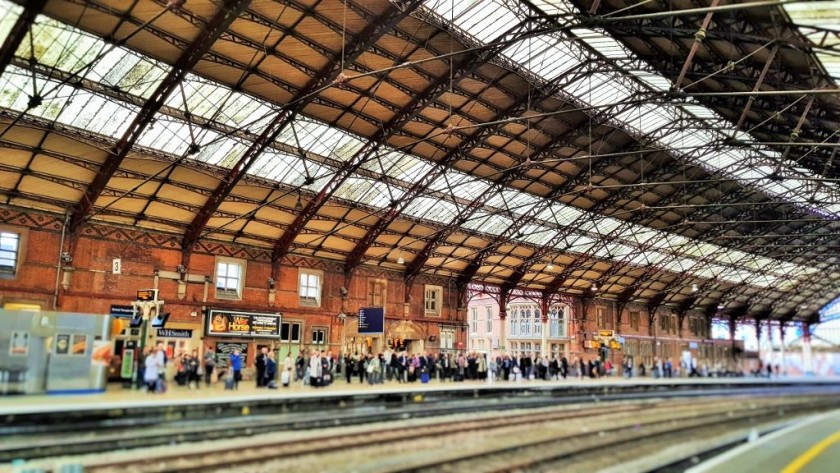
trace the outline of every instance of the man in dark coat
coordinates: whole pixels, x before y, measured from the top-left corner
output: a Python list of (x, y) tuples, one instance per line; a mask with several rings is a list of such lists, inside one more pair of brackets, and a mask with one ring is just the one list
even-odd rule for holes
[(257, 373), (256, 379), (257, 383), (257, 387), (265, 387), (266, 360), (268, 351), (268, 347), (262, 347), (260, 353), (256, 357), (255, 361), (255, 365)]

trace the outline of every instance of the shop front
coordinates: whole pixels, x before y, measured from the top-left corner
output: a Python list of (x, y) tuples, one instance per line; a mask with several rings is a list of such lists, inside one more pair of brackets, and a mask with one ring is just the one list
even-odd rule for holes
[(426, 335), (424, 330), (417, 324), (413, 322), (404, 320), (391, 323), (386, 333), (386, 338), (389, 344), (395, 350), (400, 351), (404, 350), (409, 353), (424, 353), (426, 349)]

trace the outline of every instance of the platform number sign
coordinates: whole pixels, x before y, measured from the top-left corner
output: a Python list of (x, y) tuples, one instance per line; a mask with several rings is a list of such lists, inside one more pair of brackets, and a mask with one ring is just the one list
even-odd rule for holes
[(121, 274), (121, 268), (122, 270), (121, 262), (121, 258), (114, 258), (112, 261), (112, 273), (115, 274)]

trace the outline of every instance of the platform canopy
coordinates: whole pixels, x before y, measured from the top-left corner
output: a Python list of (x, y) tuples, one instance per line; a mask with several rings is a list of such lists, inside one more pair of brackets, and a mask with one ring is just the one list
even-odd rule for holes
[(409, 281), (422, 272), (510, 288), (646, 301), (652, 307), (702, 308), (715, 315), (814, 320), (820, 307), (838, 295), (840, 136), (840, 12), (840, 2), (662, 0), (250, 0), (0, 0), (0, 205), (69, 215), (69, 231), (77, 233), (92, 222), (130, 226), (179, 235), (186, 264), (196, 240), (208, 239), (269, 248), (277, 261), (289, 253), (341, 260), (349, 273), (362, 264), (402, 271)]

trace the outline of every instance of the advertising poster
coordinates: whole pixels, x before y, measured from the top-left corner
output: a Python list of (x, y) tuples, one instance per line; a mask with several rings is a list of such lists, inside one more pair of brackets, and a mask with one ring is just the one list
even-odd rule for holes
[(12, 356), (27, 356), (28, 353), (30, 337), (29, 332), (23, 331), (12, 331), (11, 337), (9, 354)]
[(134, 349), (127, 348), (123, 350), (123, 355), (121, 367), (121, 378), (126, 379), (132, 378), (133, 374), (134, 360)]
[(109, 367), (113, 356), (113, 347), (112, 342), (103, 340), (96, 340), (93, 342), (92, 359), (92, 365), (97, 366)]
[(81, 334), (74, 334), (73, 337), (71, 351), (71, 355), (85, 355), (87, 352), (87, 335)]
[(358, 334), (382, 334), (384, 331), (384, 308), (380, 307), (371, 307), (369, 308), (361, 308), (359, 312)]
[(280, 315), (276, 314), (255, 313), (213, 309), (209, 311), (207, 319), (206, 330), (206, 335), (217, 336), (258, 338), (280, 338)]
[(71, 334), (56, 334), (55, 353), (57, 355), (68, 355), (70, 352)]

